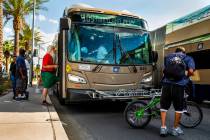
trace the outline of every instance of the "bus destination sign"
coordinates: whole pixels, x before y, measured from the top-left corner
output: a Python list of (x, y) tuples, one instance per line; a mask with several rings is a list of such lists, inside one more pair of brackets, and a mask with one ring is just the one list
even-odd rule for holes
[(82, 13), (77, 13), (73, 15), (73, 16), (77, 15), (77, 21), (79, 16), (79, 21), (83, 23), (96, 24), (106, 25), (111, 26), (116, 26), (129, 27), (140, 28), (145, 29), (146, 27), (146, 22), (142, 19), (141, 19), (125, 16), (110, 15), (106, 14), (93, 13), (89, 13), (81, 12)]

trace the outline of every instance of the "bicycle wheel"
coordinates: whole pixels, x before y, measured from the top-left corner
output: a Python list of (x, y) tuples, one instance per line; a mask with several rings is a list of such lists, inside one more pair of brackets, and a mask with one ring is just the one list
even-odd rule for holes
[(151, 118), (151, 109), (149, 108), (145, 110), (145, 108), (147, 105), (147, 104), (141, 101), (136, 101), (134, 102), (130, 102), (132, 103), (128, 104), (124, 112), (125, 119), (126, 121), (131, 127), (136, 128), (142, 128), (146, 127), (149, 122), (150, 122)]
[(181, 118), (180, 125), (184, 126), (182, 127), (190, 128), (194, 128), (200, 124), (203, 118), (203, 113), (201, 109), (197, 103), (191, 101), (187, 101), (187, 112), (185, 112), (183, 113)]

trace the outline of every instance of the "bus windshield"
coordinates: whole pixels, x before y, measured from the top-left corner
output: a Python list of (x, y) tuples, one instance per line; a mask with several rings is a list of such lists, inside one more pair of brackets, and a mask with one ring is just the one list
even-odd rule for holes
[(149, 36), (148, 32), (138, 29), (133, 29), (114, 27), (106, 26), (90, 25), (86, 25), (74, 24), (69, 32), (68, 47), (68, 57), (69, 61), (76, 62), (86, 63), (101, 64), (125, 65), (151, 64), (151, 57), (151, 45)]

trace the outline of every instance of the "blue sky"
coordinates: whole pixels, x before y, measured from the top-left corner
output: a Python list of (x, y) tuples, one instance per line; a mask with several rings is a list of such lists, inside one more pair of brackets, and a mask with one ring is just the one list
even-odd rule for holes
[[(47, 11), (43, 11), (37, 16), (36, 21), (36, 27), (40, 29), (45, 42), (53, 41), (52, 40), (58, 29), (59, 18), (62, 16), (65, 7), (70, 7), (72, 4), (83, 3), (99, 8), (115, 10), (119, 11), (123, 10), (127, 10), (131, 12), (141, 16), (147, 20), (149, 25), (149, 29), (152, 30), (162, 26), (167, 23), (192, 12), (204, 7), (210, 4), (210, 0), (104, 0), (106, 1), (98, 0), (51, 0), (45, 5), (48, 9)], [(10, 22), (4, 29), (4, 38), (6, 39), (13, 34), (13, 30)], [(32, 20), (31, 16), (27, 17), (27, 22), (31, 24)]]

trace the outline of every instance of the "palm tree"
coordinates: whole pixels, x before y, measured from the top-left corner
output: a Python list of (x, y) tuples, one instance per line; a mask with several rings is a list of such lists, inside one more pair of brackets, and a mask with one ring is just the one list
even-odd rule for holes
[(4, 41), (3, 45), (3, 49), (5, 60), (6, 67), (6, 71), (8, 74), (8, 70), (9, 60), (10, 54), (13, 50), (13, 44), (11, 40), (8, 40)]
[[(13, 27), (15, 35), (14, 50), (14, 54), (15, 56), (18, 52), (19, 48), (19, 44), (20, 32), (23, 27), (25, 24), (25, 17), (33, 12), (33, 0), (5, 0), (7, 1), (3, 1), (3, 7), (5, 12), (4, 14), (6, 18), (6, 22), (7, 22), (11, 19), (13, 19)], [(46, 8), (41, 5), (49, 0), (36, 0), (36, 4), (35, 9), (36, 7), (36, 12), (40, 11), (38, 10), (46, 10)]]
[(13, 53), (13, 47), (14, 49), (13, 45), (14, 47), (13, 42), (12, 40), (5, 40), (3, 44), (3, 52), (8, 51), (10, 52), (10, 55), (12, 51)]
[[(32, 29), (27, 25), (26, 24), (20, 34), (20, 45), (24, 47), (26, 51), (32, 50), (31, 49), (32, 33)], [(34, 39), (35, 37), (35, 44), (36, 46), (41, 43), (43, 43), (41, 33), (37, 30), (35, 30)]]
[(3, 0), (0, 0), (0, 70), (1, 72), (1, 68), (3, 63), (3, 10), (2, 3), (3, 5)]

